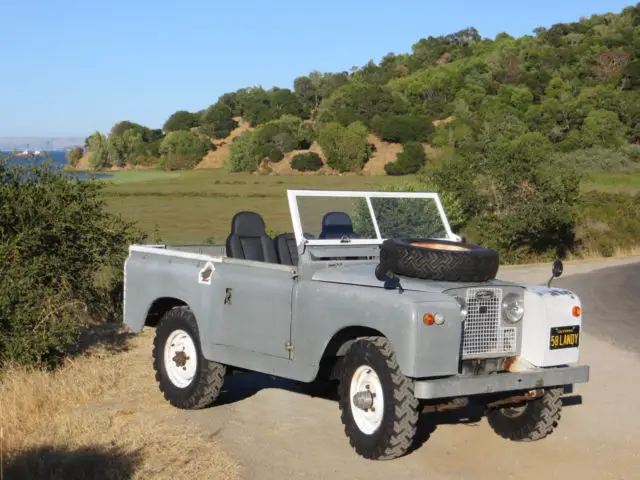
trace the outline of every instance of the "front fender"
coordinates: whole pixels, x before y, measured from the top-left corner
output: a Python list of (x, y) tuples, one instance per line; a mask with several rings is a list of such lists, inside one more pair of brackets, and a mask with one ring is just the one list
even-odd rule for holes
[[(419, 377), (457, 374), (461, 326), (459, 310), (455, 301), (447, 295), (422, 292), (389, 290), (377, 287), (359, 286), (317, 281), (302, 281), (298, 285), (294, 306), (293, 339), (296, 350), (296, 359), (317, 368), (323, 355), (336, 337), (345, 331), (356, 332), (360, 329), (364, 335), (378, 332), (391, 342), (401, 371), (409, 377)], [(446, 316), (445, 324), (427, 326), (422, 321), (424, 313), (434, 313), (442, 312)], [(336, 349), (336, 353), (345, 351)]]

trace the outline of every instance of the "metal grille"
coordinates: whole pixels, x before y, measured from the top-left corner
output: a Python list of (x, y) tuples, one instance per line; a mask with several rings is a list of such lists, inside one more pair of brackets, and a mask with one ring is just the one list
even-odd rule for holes
[(515, 327), (501, 327), (502, 311), (502, 288), (469, 288), (466, 297), (467, 316), (464, 323), (463, 346), (463, 357), (478, 356), (483, 356), (487, 354), (499, 354), (514, 353), (516, 349), (516, 339), (517, 333)]

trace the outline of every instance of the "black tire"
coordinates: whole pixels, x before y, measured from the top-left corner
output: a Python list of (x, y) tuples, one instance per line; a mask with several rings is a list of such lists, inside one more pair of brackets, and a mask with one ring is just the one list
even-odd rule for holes
[(548, 389), (541, 397), (531, 400), (525, 406), (514, 408), (506, 407), (489, 410), (487, 414), (488, 423), (497, 434), (508, 440), (525, 442), (541, 440), (551, 434), (557, 426), (561, 418), (561, 412), (562, 406), (561, 397), (563, 389)]
[[(182, 409), (200, 409), (205, 408), (213, 404), (219, 395), (225, 378), (226, 366), (222, 364), (205, 359), (202, 354), (197, 323), (193, 313), (186, 305), (172, 309), (165, 313), (157, 326), (154, 342), (153, 351), (155, 378), (164, 397), (173, 406)], [(177, 330), (181, 330), (187, 333), (195, 345), (197, 363), (195, 373), (188, 385), (180, 386), (174, 383), (168, 374), (164, 359), (164, 351), (165, 345), (171, 334)]]
[(480, 282), (490, 280), (495, 278), (499, 268), (499, 253), (493, 250), (479, 245), (444, 240), (426, 239), (387, 239), (380, 246), (380, 260), (379, 271), (390, 271), (398, 275), (417, 278), (445, 281)]
[[(364, 337), (354, 342), (345, 355), (340, 377), (339, 389), (339, 406), (346, 435), (355, 451), (361, 456), (368, 459), (384, 460), (396, 458), (404, 455), (412, 445), (415, 434), (419, 415), (418, 402), (414, 395), (414, 384), (412, 380), (403, 375), (399, 368), (391, 345), (387, 339), (382, 337)], [(384, 403), (383, 415), (379, 426), (371, 433), (365, 433), (358, 426), (353, 414), (350, 393), (350, 385), (353, 376), (362, 365), (370, 366), (378, 376), (382, 388)]]

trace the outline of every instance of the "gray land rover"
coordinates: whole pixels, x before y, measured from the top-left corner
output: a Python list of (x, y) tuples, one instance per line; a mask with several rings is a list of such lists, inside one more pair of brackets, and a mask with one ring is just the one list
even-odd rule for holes
[[(497, 434), (514, 441), (537, 440), (549, 435), (559, 422), (564, 388), (589, 379), (589, 366), (578, 364), (582, 314), (580, 299), (571, 291), (545, 286), (516, 284), (496, 279), (500, 259), (494, 250), (465, 242), (452, 232), (440, 200), (436, 193), (290, 190), (286, 192), (292, 221), (291, 232), (269, 237), (260, 213), (245, 211), (234, 214), (225, 245), (132, 245), (124, 267), (124, 323), (136, 333), (146, 326), (155, 328), (153, 355), (156, 378), (166, 399), (176, 408), (197, 409), (214, 405), (226, 377), (233, 372), (256, 371), (306, 383), (335, 382), (346, 435), (357, 454), (370, 459), (391, 459), (405, 454), (413, 443), (419, 414), (474, 404), (484, 408), (489, 424)], [(552, 275), (560, 275), (562, 267), (558, 261)]]

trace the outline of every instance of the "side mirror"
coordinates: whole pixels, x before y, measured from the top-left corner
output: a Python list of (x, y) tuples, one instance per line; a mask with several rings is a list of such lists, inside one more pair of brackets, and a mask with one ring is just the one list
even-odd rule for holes
[(561, 276), (563, 272), (563, 264), (561, 260), (558, 259), (554, 261), (552, 268), (552, 275), (548, 282), (547, 283), (547, 287), (550, 287), (551, 285), (552, 280)]
[(552, 273), (554, 278), (560, 277), (562, 275), (563, 271), (563, 265), (562, 261), (558, 259), (554, 261), (552, 269)]

